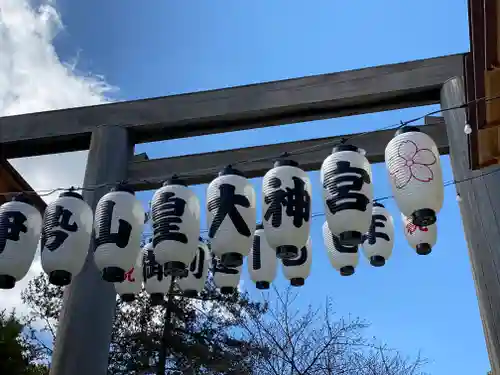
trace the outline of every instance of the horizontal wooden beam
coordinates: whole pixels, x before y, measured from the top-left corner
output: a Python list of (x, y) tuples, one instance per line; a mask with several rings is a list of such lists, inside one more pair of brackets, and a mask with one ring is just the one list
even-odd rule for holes
[(0, 144), (6, 158), (23, 157), (88, 149), (91, 133), (97, 126), (120, 125), (129, 128), (134, 142), (141, 143), (262, 127), (410, 107), (438, 103), (440, 89), (444, 81), (462, 73), (462, 54), (453, 55), (328, 74), (215, 90), (150, 99), (29, 114), (0, 118)]
[[(301, 168), (308, 171), (320, 169), (322, 162), (330, 154), (333, 147), (343, 138), (352, 138), (350, 143), (366, 150), (366, 156), (372, 163), (383, 162), (385, 147), (394, 135), (395, 130), (382, 130), (360, 136), (356, 134), (269, 145), (192, 155), (143, 161), (132, 161), (129, 165), (129, 179), (136, 190), (148, 190), (155, 189), (161, 186), (161, 182), (175, 174), (177, 174), (191, 185), (208, 183), (215, 178), (219, 170), (228, 164), (232, 164), (249, 178), (262, 177), (273, 165), (273, 159), (285, 152), (292, 154), (292, 158), (300, 163)], [(433, 138), (437, 144), (441, 154), (448, 154), (448, 143), (444, 122), (431, 125), (424, 125), (423, 130)], [(262, 161), (247, 162), (258, 159)]]

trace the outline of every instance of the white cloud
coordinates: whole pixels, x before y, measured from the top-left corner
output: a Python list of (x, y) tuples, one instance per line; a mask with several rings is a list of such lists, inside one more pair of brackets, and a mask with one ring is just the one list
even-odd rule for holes
[[(43, 0), (36, 8), (26, 0), (0, 0), (0, 116), (10, 115), (97, 104), (108, 101), (106, 95), (113, 89), (100, 77), (78, 74), (75, 69), (75, 64), (65, 63), (59, 59), (53, 45), (53, 39), (63, 27), (60, 16), (55, 7), (55, 1)], [(78, 152), (66, 154), (11, 160), (14, 166), (35, 190), (44, 190), (59, 187), (80, 186), (83, 182), (84, 170), (88, 152)], [(32, 276), (38, 274), (41, 270), (39, 261), (35, 261), (27, 277), (20, 282), (16, 288), (10, 291), (0, 291), (0, 308), (10, 308), (15, 307), (22, 311), (20, 300), (20, 292)], [(46, 199), (52, 200), (53, 196)]]

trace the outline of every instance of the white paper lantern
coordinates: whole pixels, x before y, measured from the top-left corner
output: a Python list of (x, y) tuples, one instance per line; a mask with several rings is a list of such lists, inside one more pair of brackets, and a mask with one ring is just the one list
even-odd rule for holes
[(250, 251), (247, 261), (248, 270), (251, 280), (255, 282), (257, 289), (269, 289), (271, 282), (275, 279), (276, 275), (277, 259), (275, 250), (268, 245), (262, 224), (258, 224), (254, 236), (252, 249)]
[(216, 287), (219, 288), (221, 293), (226, 295), (235, 292), (238, 286), (240, 279), (242, 266), (234, 267), (229, 267), (222, 264), (219, 259), (214, 258), (213, 263), (214, 264), (213, 271), (213, 281)]
[(263, 179), (263, 195), (262, 199), (263, 211), (263, 224), (267, 241), (270, 246), (276, 250), (276, 256), (281, 259), (288, 259), (297, 257), (299, 251), (306, 243), (309, 237), (311, 221), (311, 183), (307, 173), (300, 169), (298, 163), (292, 160), (282, 159), (275, 162), (274, 167), (266, 173)]
[(337, 237), (331, 233), (327, 222), (325, 221), (322, 228), (323, 238), (325, 246), (327, 250), (327, 254), (331, 264), (338, 272), (339, 270), (341, 276), (349, 276), (353, 275), (359, 262), (358, 245), (352, 246), (342, 245)]
[(24, 195), (18, 195), (13, 198), (13, 200), (4, 204), (0, 208), (0, 289), (10, 289), (14, 288), (16, 283), (26, 276), (33, 261), (39, 240), (41, 229), (42, 217), (40, 213), (31, 203), (28, 197)]
[(156, 261), (165, 265), (168, 273), (174, 276), (182, 276), (187, 274), (186, 269), (195, 256), (198, 245), (198, 239), (200, 231), (200, 206), (199, 199), (192, 190), (188, 188), (185, 182), (175, 177), (164, 183), (163, 187), (154, 194), (151, 207), (152, 215), (153, 239), (153, 245), (155, 253)]
[(164, 301), (164, 297), (169, 291), (172, 278), (167, 273), (165, 267), (156, 262), (152, 243), (150, 241), (143, 249), (143, 259), (142, 276), (146, 292), (151, 296), (151, 304), (154, 306), (162, 305)]
[(187, 276), (182, 278), (178, 279), (177, 284), (182, 292), (188, 297), (194, 297), (203, 290), (207, 279), (209, 269), (212, 263), (211, 255), (207, 246), (200, 237), (196, 254), (189, 267)]
[(98, 268), (102, 273), (103, 280), (110, 282), (120, 282), (124, 280), (125, 276), (125, 272), (134, 266), (140, 250), (140, 240), (145, 217), (145, 213), (141, 203), (136, 198), (133, 190), (125, 185), (118, 185), (100, 199), (96, 206), (94, 222), (94, 229), (95, 237), (94, 244), (95, 248), (94, 259)]
[(397, 131), (394, 138), (390, 141), (385, 150), (385, 156), (386, 166), (389, 172), (392, 191), (399, 209), (404, 215), (411, 218), (413, 223), (418, 226), (427, 226), (436, 222), (436, 215), (442, 208), (444, 197), (444, 190), (442, 172), (440, 163), (439, 152), (435, 143), (428, 135), (420, 131), (419, 127), (403, 127)]
[(306, 243), (299, 251), (296, 257), (289, 259), (282, 259), (283, 268), (283, 272), (286, 279), (289, 280), (291, 285), (298, 287), (303, 286), (310, 273), (312, 261), (312, 247), (311, 238), (309, 237)]
[(71, 281), (82, 269), (88, 254), (91, 239), (93, 222), (93, 212), (81, 195), (73, 191), (62, 192), (58, 198), (47, 206), (44, 214), (41, 235), (41, 262), (43, 270), (49, 275), (49, 282), (58, 286), (68, 285)]
[(142, 251), (140, 251), (135, 266), (128, 270), (125, 274), (125, 280), (120, 283), (114, 283), (115, 289), (117, 293), (120, 297), (122, 301), (127, 302), (131, 302), (135, 300), (135, 295), (139, 294), (142, 288), (143, 264), (143, 255)]
[(235, 267), (243, 265), (243, 257), (248, 255), (251, 246), (256, 224), (256, 195), (254, 187), (244, 176), (241, 172), (229, 166), (220, 172), (218, 177), (210, 183), (207, 189), (207, 220), (209, 229), (208, 234), (211, 244), (211, 249), (214, 255), (218, 256), (223, 264), (229, 267)]
[(323, 162), (320, 173), (326, 217), (331, 232), (340, 240), (341, 244), (350, 246), (359, 245), (362, 241), (362, 235), (368, 231), (371, 222), (372, 210), (373, 188), (371, 167), (367, 159), (364, 155), (364, 151), (352, 145), (343, 144), (335, 147), (330, 155)]
[(368, 231), (363, 237), (362, 247), (365, 257), (369, 260), (371, 265), (377, 267), (382, 267), (392, 254), (392, 251), (394, 243), (394, 225), (393, 218), (385, 207), (381, 203), (375, 202), (373, 205), (372, 222)]
[(427, 226), (418, 226), (412, 223), (412, 219), (401, 214), (404, 225), (404, 231), (405, 237), (410, 246), (415, 249), (418, 255), (426, 255), (430, 254), (437, 241), (437, 223)]

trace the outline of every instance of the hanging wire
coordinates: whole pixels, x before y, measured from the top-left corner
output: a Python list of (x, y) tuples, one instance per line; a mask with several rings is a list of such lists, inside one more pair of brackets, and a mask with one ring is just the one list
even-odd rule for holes
[[(340, 140), (328, 141), (319, 144), (298, 149), (292, 152), (286, 152), (279, 155), (259, 158), (242, 161), (229, 162), (223, 165), (219, 165), (214, 167), (193, 170), (178, 177), (185, 178), (212, 172), (215, 174), (228, 164), (234, 166), (260, 162), (271, 161), (284, 157), (288, 157), (296, 155), (301, 155), (308, 152), (347, 143), (355, 139), (369, 134), (375, 131), (379, 131), (391, 129), (397, 130), (408, 125), (424, 119), (429, 116), (453, 110), (466, 108), (472, 104), (482, 102), (489, 102), (495, 100), (500, 99), (500, 94), (492, 97), (484, 97), (469, 101), (463, 104), (433, 111), (406, 121), (401, 121), (397, 124), (393, 124), (370, 131), (354, 134), (350, 136), (340, 138)], [(116, 186), (117, 182), (112, 183), (106, 183), (84, 187), (63, 187), (30, 191), (2, 192), (0, 196), (14, 196), (23, 193), (29, 195), (37, 194), (41, 197), (49, 196), (57, 192), (66, 191), (70, 189), (73, 191), (94, 191), (99, 189), (112, 187)], [(444, 183), (444, 187), (456, 184), (469, 181), (489, 175), (500, 171), (499, 169), (461, 180), (455, 180)], [(132, 185), (141, 184), (157, 184), (163, 182), (163, 179), (159, 181), (143, 179), (142, 180), (126, 181), (121, 181), (118, 183), (127, 183)], [(391, 200), (394, 196), (387, 196), (375, 199), (375, 201)]]

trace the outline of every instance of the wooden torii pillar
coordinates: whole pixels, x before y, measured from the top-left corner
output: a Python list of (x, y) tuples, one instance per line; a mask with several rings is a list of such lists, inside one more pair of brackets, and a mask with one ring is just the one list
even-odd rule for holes
[[(468, 136), (464, 131), (467, 121), (466, 108), (442, 112), (446, 124), (450, 150), (450, 156), (454, 179), (461, 182), (456, 184), (457, 193), (461, 196), (460, 208), (464, 231), (468, 246), (471, 263), (487, 347), (492, 369), (492, 375), (500, 375), (500, 167), (497, 165), (477, 170), (471, 170), (469, 162), (469, 145)], [(464, 77), (460, 76), (449, 80), (444, 85), (441, 92), (441, 108), (449, 108), (466, 104)]]
[[(154, 189), (174, 173), (181, 175), (189, 184), (208, 183), (225, 164), (278, 156), (283, 153), (310, 147), (311, 151), (298, 153), (294, 157), (304, 170), (317, 170), (326, 156), (330, 154), (332, 144), (349, 135), (177, 157), (147, 160), (131, 157), (134, 144), (339, 117), (439, 103), (440, 89), (446, 80), (461, 73), (463, 55), (459, 54), (355, 70), (181, 95), (0, 118), (0, 145), (5, 156), (9, 158), (41, 155), (90, 149), (84, 183), (86, 200), (93, 209), (99, 198), (107, 192), (110, 186), (91, 189), (96, 186), (128, 180), (137, 191)], [(84, 268), (66, 289), (52, 361), (51, 375), (106, 375), (115, 301), (115, 293), (113, 285), (102, 280), (93, 260), (93, 245), (91, 244)], [(354, 144), (367, 150), (367, 158), (372, 162), (383, 162), (385, 145), (393, 136), (394, 130), (375, 131), (362, 137), (356, 134)], [(423, 130), (434, 138), (442, 155), (449, 151), (443, 124), (425, 126)], [(249, 177), (262, 176), (272, 165), (271, 161), (240, 164), (242, 172)]]

